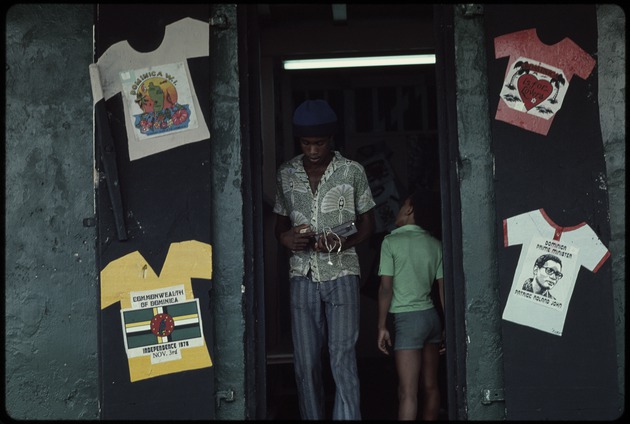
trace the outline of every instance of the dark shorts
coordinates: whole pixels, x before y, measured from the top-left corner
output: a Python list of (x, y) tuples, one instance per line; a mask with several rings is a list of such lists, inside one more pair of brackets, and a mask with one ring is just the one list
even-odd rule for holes
[(425, 343), (430, 343), (439, 344), (442, 340), (442, 325), (435, 307), (427, 310), (396, 313), (393, 314), (394, 318), (395, 334), (394, 350), (411, 349), (422, 349)]

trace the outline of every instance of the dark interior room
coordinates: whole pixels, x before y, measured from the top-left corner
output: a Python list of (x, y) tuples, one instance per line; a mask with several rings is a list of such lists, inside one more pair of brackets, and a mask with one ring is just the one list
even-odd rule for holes
[[(396, 213), (406, 195), (418, 187), (436, 193), (436, 217), (439, 217), (439, 172), (435, 70), (434, 64), (298, 70), (283, 69), (283, 60), (299, 59), (402, 55), (435, 53), (432, 6), (417, 4), (372, 5), (364, 4), (267, 4), (257, 6), (260, 48), (261, 122), (262, 127), (264, 228), (265, 250), (265, 312), (267, 372), (267, 415), (269, 419), (299, 419), (293, 368), (288, 295), (288, 255), (279, 246), (273, 234), (274, 217), (272, 211), (275, 192), (275, 172), (280, 163), (300, 153), (291, 133), (291, 118), (294, 108), (304, 100), (320, 98), (327, 100), (339, 116), (340, 130), (335, 137), (335, 149), (364, 165), (376, 205), (376, 230), (370, 240), (357, 247), (361, 263), (361, 327), (356, 350), (361, 384), (362, 417), (366, 420), (395, 420), (397, 416), (397, 379), (393, 355), (386, 356), (377, 349), (378, 287), (378, 255), (383, 237), (393, 229)], [(327, 409), (330, 414), (334, 397), (334, 385), (330, 371), (325, 364), (325, 372)], [(438, 218), (432, 231), (439, 239), (440, 227)], [(445, 370), (440, 369), (441, 384), (445, 385)], [(442, 404), (446, 402), (444, 386)]]

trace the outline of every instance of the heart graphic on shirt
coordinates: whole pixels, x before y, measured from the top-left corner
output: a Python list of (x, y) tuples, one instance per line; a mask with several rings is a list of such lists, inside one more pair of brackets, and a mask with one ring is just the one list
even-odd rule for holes
[(518, 79), (518, 91), (525, 106), (528, 111), (540, 104), (551, 95), (553, 88), (549, 81), (545, 80), (541, 80), (530, 74), (525, 74)]

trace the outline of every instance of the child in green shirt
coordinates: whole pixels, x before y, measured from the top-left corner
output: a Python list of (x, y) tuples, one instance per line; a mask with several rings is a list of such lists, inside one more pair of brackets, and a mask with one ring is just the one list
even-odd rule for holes
[(427, 193), (417, 192), (407, 198), (398, 213), (396, 220), (397, 228), (384, 238), (381, 248), (379, 269), (380, 283), (378, 299), (379, 309), (377, 347), (388, 356), (392, 342), (386, 323), (387, 313), (393, 313), (395, 330), (394, 351), (399, 383), (399, 407), (398, 420), (416, 420), (418, 411), (417, 398), (419, 380), (422, 385), (423, 402), (422, 409), (422, 420), (437, 420), (440, 404), (440, 393), (438, 384), (439, 346), (443, 339), (442, 323), (430, 295), (434, 282), (438, 281), (440, 300), (444, 307), (442, 255), (442, 243), (432, 236), (421, 224), (426, 227), (431, 208), (437, 205), (429, 205)]

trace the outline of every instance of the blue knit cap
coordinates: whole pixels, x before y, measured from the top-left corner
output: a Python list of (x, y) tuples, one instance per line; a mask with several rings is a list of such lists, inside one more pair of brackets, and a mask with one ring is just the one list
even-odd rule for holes
[(293, 116), (293, 132), (295, 137), (306, 137), (329, 136), (334, 134), (337, 129), (337, 116), (330, 106), (325, 100), (318, 99), (316, 100), (307, 100), (297, 107)]

